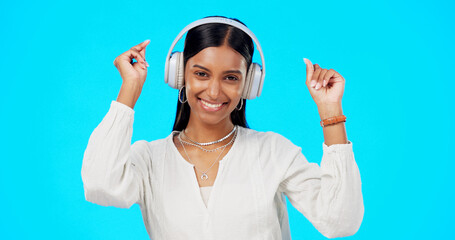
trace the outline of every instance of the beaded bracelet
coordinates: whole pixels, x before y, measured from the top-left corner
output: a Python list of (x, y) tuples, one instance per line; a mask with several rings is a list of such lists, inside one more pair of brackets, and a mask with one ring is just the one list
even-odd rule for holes
[(326, 119), (320, 121), (321, 127), (326, 127), (324, 126), (335, 124), (341, 122), (346, 122), (346, 116), (342, 115), (338, 116), (337, 116)]

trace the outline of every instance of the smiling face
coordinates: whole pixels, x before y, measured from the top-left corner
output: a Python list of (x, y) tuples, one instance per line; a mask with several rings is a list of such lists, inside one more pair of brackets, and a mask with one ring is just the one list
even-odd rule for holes
[(246, 76), (247, 64), (243, 56), (228, 46), (224, 45), (219, 47), (209, 47), (204, 49), (189, 59), (186, 64), (185, 71), (185, 86), (188, 103), (191, 108), (190, 121), (199, 121), (203, 124), (214, 125), (231, 123), (230, 115), (240, 101)]

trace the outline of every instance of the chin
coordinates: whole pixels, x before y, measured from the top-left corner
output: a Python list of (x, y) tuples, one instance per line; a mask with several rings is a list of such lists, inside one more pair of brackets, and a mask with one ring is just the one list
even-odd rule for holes
[(226, 102), (222, 103), (209, 105), (205, 104), (198, 98), (195, 105), (197, 106), (191, 108), (192, 113), (197, 119), (205, 124), (210, 125), (217, 125), (225, 121), (231, 121), (230, 118), (231, 113), (230, 108), (231, 110), (230, 102)]
[(216, 125), (220, 124), (224, 122), (230, 122), (230, 113), (221, 115), (215, 114), (206, 113), (202, 112), (195, 113), (196, 116), (195, 117), (201, 122), (207, 125)]

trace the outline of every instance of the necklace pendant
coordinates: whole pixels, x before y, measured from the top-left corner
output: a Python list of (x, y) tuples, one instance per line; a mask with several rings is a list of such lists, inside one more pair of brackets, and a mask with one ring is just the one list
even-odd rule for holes
[(208, 179), (208, 175), (205, 173), (203, 173), (203, 175), (201, 177), (202, 180), (207, 180)]

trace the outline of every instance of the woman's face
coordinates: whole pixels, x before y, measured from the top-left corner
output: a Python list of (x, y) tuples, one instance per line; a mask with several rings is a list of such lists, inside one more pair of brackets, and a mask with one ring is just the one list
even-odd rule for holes
[(213, 125), (222, 123), (224, 121), (230, 121), (230, 114), (240, 101), (246, 76), (247, 66), (245, 59), (242, 55), (226, 45), (218, 47), (209, 47), (204, 49), (189, 59), (186, 64), (185, 71), (185, 84), (186, 94), (191, 110), (191, 114), (190, 119), (201, 121), (205, 124)]

